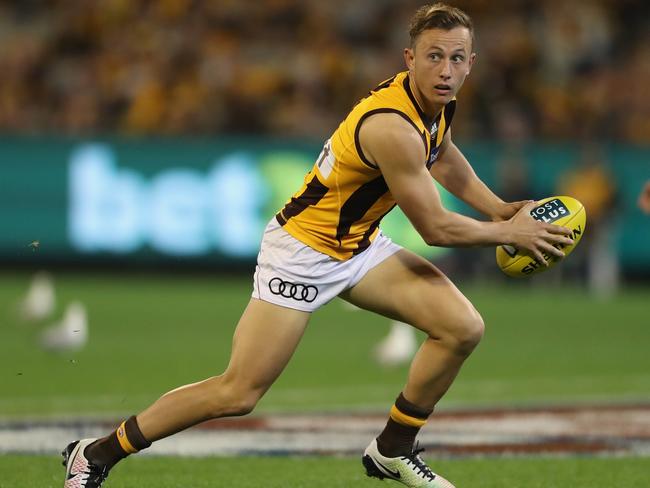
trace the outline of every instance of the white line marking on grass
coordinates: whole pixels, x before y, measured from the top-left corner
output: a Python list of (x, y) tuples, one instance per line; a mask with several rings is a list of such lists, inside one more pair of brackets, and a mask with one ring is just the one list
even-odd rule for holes
[[(422, 430), (418, 440), (434, 456), (500, 455), (507, 454), (600, 455), (604, 454), (650, 456), (650, 405), (630, 406), (561, 407), (513, 410), (451, 411), (438, 413)], [(381, 431), (386, 416), (378, 414), (316, 415), (294, 415), (255, 416), (210, 422), (158, 442), (144, 453), (156, 455), (204, 456), (208, 455), (361, 453), (371, 438)], [(0, 421), (0, 453), (59, 453), (66, 443), (75, 439), (105, 435), (117, 422), (45, 420), (37, 422)]]

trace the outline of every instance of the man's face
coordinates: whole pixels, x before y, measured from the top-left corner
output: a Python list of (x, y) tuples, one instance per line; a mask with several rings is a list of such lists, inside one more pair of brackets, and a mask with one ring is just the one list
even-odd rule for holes
[(435, 105), (446, 104), (456, 95), (470, 71), (476, 55), (472, 53), (471, 36), (469, 30), (464, 27), (456, 27), (450, 30), (438, 29), (430, 29), (423, 31), (416, 40), (414, 47), (405, 49), (405, 61), (418, 90), (426, 105)]

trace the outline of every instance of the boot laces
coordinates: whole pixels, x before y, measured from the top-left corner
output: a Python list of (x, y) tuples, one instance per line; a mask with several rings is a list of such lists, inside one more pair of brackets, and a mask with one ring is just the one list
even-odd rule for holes
[(412, 465), (419, 476), (424, 479), (433, 480), (436, 476), (422, 459), (420, 456), (420, 453), (424, 452), (426, 448), (419, 448), (419, 442), (408, 456), (404, 456), (403, 459), (405, 459), (407, 465)]

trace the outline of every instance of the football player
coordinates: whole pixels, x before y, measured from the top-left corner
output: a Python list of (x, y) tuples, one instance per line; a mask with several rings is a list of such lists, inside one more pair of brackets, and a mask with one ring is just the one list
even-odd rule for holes
[[(542, 253), (563, 256), (553, 244), (571, 244), (570, 229), (536, 221), (529, 214), (535, 202), (503, 202), (479, 178), (452, 139), (451, 129), (457, 94), (475, 62), (472, 21), (462, 10), (441, 4), (420, 7), (411, 21), (409, 47), (404, 49), (406, 70), (384, 81), (354, 107), (327, 142), (304, 183), (268, 225), (264, 233), (253, 282), (253, 293), (235, 331), (230, 362), (224, 373), (170, 391), (140, 413), (129, 418), (104, 438), (74, 441), (64, 449), (67, 488), (98, 488), (117, 461), (148, 446), (153, 442), (209, 419), (248, 414), (284, 369), (300, 341), (312, 312), (338, 295), (359, 307), (409, 324), (425, 332), (427, 337), (416, 353), (404, 387), (390, 410), (385, 428), (368, 446), (362, 458), (368, 476), (393, 479), (409, 487), (449, 488), (453, 485), (428, 467), (413, 444), (416, 436), (483, 335), (484, 324), (480, 314), (451, 281), (429, 261), (393, 243), (379, 228), (382, 217), (398, 204), (427, 244), (438, 246), (494, 246), (506, 244), (522, 248), (543, 262)], [(478, 220), (444, 209), (432, 176), (451, 192), (491, 220)]]

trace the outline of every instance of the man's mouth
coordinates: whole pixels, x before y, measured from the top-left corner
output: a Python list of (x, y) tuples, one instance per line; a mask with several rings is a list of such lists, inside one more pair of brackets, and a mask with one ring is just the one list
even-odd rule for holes
[(451, 90), (451, 87), (449, 85), (443, 84), (437, 84), (439, 85), (435, 85), (434, 88), (439, 91), (447, 91)]

